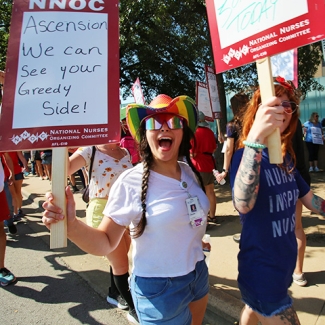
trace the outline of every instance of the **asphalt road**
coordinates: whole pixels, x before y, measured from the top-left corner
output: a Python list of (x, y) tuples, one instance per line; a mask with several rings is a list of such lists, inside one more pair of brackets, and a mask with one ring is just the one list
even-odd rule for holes
[[(107, 290), (109, 277), (100, 264), (98, 268), (94, 262), (102, 263), (99, 257), (90, 256), (84, 253), (69, 241), (69, 250), (49, 250), (49, 237), (47, 229), (41, 223), (41, 209), (25, 199), (23, 210), (28, 216), (17, 224), (18, 231), (17, 235), (8, 235), (5, 265), (17, 276), (17, 283), (6, 287), (0, 287), (0, 325), (7, 325), (37, 324), (46, 325), (72, 325), (76, 324), (107, 325), (130, 325), (126, 318), (127, 312), (113, 307), (107, 303), (103, 294)], [(225, 325), (233, 324), (214, 314), (212, 324)], [(98, 285), (95, 281), (102, 283), (102, 290), (98, 291)], [(76, 269), (84, 270), (77, 273)], [(203, 325), (208, 325), (208, 322), (203, 322)]]
[[(100, 296), (78, 273), (73, 271), (66, 265), (61, 257), (62, 252), (50, 251), (49, 247), (43, 239), (44, 233), (35, 233), (26, 218), (17, 224), (18, 235), (9, 235), (7, 240), (6, 267), (14, 273), (18, 280), (16, 284), (0, 288), (0, 325), (40, 324), (45, 325), (63, 324), (87, 324), (128, 325), (129, 323), (126, 318), (126, 312), (112, 307), (106, 302), (104, 297)], [(23, 210), (27, 211), (35, 217), (40, 219), (41, 214), (32, 205), (26, 205)]]

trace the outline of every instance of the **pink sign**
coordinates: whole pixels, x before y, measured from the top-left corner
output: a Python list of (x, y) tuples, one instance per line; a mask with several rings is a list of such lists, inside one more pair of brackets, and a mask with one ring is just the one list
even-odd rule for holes
[(83, 146), (118, 141), (120, 136), (119, 109), (119, 50), (118, 1), (88, 0), (76, 1), (32, 0), (18, 0), (14, 3), (6, 65), (3, 104), (0, 117), (0, 150), (19, 150), (28, 149)]
[(279, 53), (321, 40), (325, 38), (325, 24), (320, 23), (320, 17), (325, 17), (325, 7), (324, 0), (247, 0), (243, 1), (223, 0), (206, 0), (207, 11), (211, 35), (216, 73), (220, 73), (252, 62), (263, 58), (272, 56)]
[(141, 79), (137, 78), (132, 87), (132, 91), (134, 99), (135, 99), (135, 103), (144, 105), (145, 103), (145, 102), (141, 86), (140, 80)]

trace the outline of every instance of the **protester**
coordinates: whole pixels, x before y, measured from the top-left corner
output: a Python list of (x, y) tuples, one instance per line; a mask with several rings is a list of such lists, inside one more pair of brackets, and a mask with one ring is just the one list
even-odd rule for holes
[(31, 160), (32, 158), (35, 162), (35, 166), (36, 176), (40, 177), (41, 181), (42, 180), (46, 179), (46, 177), (42, 163), (41, 155), (39, 150), (32, 150), (31, 153)]
[(310, 119), (303, 124), (304, 128), (303, 127), (304, 136), (309, 155), (309, 166), (310, 164), (309, 172), (319, 172), (318, 163), (318, 153), (320, 144), (323, 144), (323, 137), (322, 126), (319, 120), (319, 116), (317, 112), (313, 112), (310, 117)]
[(217, 178), (216, 178), (219, 183), (226, 177), (229, 171), (231, 164), (231, 160), (234, 152), (237, 148), (237, 141), (239, 137), (241, 129), (241, 122), (242, 118), (243, 110), (249, 100), (248, 96), (246, 94), (238, 93), (230, 99), (231, 107), (233, 114), (233, 118), (226, 126), (227, 139), (226, 140), (226, 150), (224, 156), (224, 160), (222, 172), (218, 174)]
[[(82, 147), (77, 150), (69, 157), (68, 174), (71, 175), (75, 172), (83, 167), (87, 167), (91, 176), (89, 182), (89, 202), (86, 213), (87, 224), (92, 227), (97, 228), (101, 222), (104, 216), (103, 211), (107, 202), (112, 186), (120, 174), (127, 169), (132, 167), (131, 157), (128, 151), (122, 148), (116, 143), (109, 143), (93, 147)], [(117, 306), (122, 309), (129, 309), (129, 318), (133, 317), (137, 322), (132, 297), (129, 290), (128, 281), (129, 274), (128, 271), (129, 267), (128, 252), (130, 247), (131, 241), (129, 234), (126, 230), (123, 235), (122, 239), (114, 251), (106, 255), (110, 263), (111, 285), (108, 290), (107, 301)]]
[[(295, 213), (296, 203), (299, 198), (306, 207), (316, 213), (325, 215), (325, 201), (313, 194), (309, 187), (294, 166), (296, 160), (291, 140), (297, 126), (299, 97), (288, 82), (283, 81), (275, 85), (275, 92), (277, 97), (270, 98), (262, 104), (259, 89), (255, 92), (247, 107), (243, 121), (242, 133), (239, 140), (240, 149), (235, 152), (232, 163), (231, 180), (234, 204), (240, 215), (243, 225), (240, 244), (240, 251), (238, 255), (238, 284), (245, 306), (241, 314), (240, 325), (258, 324), (259, 320), (263, 324), (300, 324), (288, 293), (288, 289), (292, 282), (292, 275), (295, 268), (297, 257), (297, 243), (295, 235)], [(283, 164), (270, 164), (267, 147), (268, 137), (277, 127), (280, 131), (282, 146)]]
[[(300, 286), (307, 286), (307, 280), (303, 271), (303, 265), (306, 246), (306, 236), (303, 228), (302, 221), (302, 212), (303, 206), (301, 200), (298, 200), (296, 206), (296, 218), (295, 233), (298, 247), (298, 251), (296, 265), (293, 275), (293, 282)], [(292, 139), (292, 143), (296, 158), (296, 168), (299, 172), (307, 184), (310, 186), (311, 182), (311, 178), (306, 165), (305, 160), (305, 156), (303, 140), (302, 125), (300, 120), (298, 118), (296, 130)]]
[(217, 202), (214, 190), (214, 184), (215, 178), (213, 174), (213, 169), (216, 169), (216, 165), (214, 155), (213, 155), (217, 147), (213, 131), (209, 128), (209, 124), (206, 122), (204, 113), (200, 111), (199, 116), (198, 126), (195, 133), (195, 138), (191, 142), (192, 148), (190, 152), (193, 165), (200, 173), (205, 187), (205, 191), (210, 203), (210, 207), (208, 219), (208, 222), (217, 223), (217, 218), (215, 215)]
[[(13, 217), (15, 221), (20, 221), (24, 214), (22, 210), (23, 198), (21, 190), (24, 178), (22, 170), (29, 172), (29, 168), (26, 160), (21, 151), (17, 151), (13, 152), (8, 152), (9, 155), (13, 163), (14, 173), (13, 181), (13, 185), (9, 187), (10, 193), (11, 194), (14, 213)], [(21, 167), (19, 162), (21, 162), (23, 166)], [(8, 177), (9, 175), (7, 172), (6, 176)]]
[[(218, 174), (216, 178), (219, 183), (226, 177), (229, 172), (232, 158), (233, 154), (237, 148), (237, 141), (239, 137), (241, 131), (241, 127), (242, 115), (244, 113), (244, 109), (249, 99), (247, 95), (239, 93), (235, 95), (230, 99), (231, 107), (233, 114), (233, 118), (226, 126), (227, 137), (226, 144), (226, 148), (224, 156), (224, 160), (222, 172)], [(233, 239), (236, 243), (240, 243), (240, 234), (234, 234)]]
[(46, 149), (41, 153), (41, 157), (42, 161), (41, 162), (44, 169), (45, 174), (48, 180), (52, 181), (52, 150), (50, 149)]
[(16, 234), (17, 232), (17, 228), (14, 222), (14, 210), (11, 193), (10, 192), (10, 187), (13, 186), (14, 178), (14, 167), (13, 162), (10, 156), (7, 152), (3, 152), (0, 156), (4, 174), (4, 187), (3, 191), (5, 192), (6, 200), (6, 204), (8, 205), (10, 217), (5, 220), (4, 219), (4, 224), (7, 228), (10, 234)]
[[(190, 141), (197, 126), (197, 111), (194, 100), (186, 96), (180, 96), (173, 99), (165, 95), (159, 95), (147, 106), (134, 104), (128, 106), (127, 119), (130, 132), (139, 142), (142, 162), (121, 174), (111, 189), (111, 194), (104, 211), (105, 217), (97, 229), (89, 227), (75, 217), (75, 204), (70, 189), (66, 188), (68, 237), (82, 249), (95, 255), (106, 255), (116, 248), (125, 231), (125, 227), (130, 226), (133, 245), (133, 270), (130, 285), (138, 316), (142, 325), (163, 324), (202, 325), (208, 299), (208, 271), (204, 259), (202, 238), (205, 232), (209, 202), (206, 196), (200, 175), (193, 166), (190, 159)], [(44, 206), (43, 222), (48, 227), (64, 218), (61, 209), (54, 205), (53, 195), (48, 193)], [(192, 213), (190, 207), (193, 203), (197, 206), (196, 213)], [(178, 157), (185, 157), (189, 165), (182, 161), (178, 161)]]
[(5, 262), (6, 240), (6, 234), (4, 228), (4, 221), (10, 218), (10, 213), (9, 208), (7, 202), (6, 195), (4, 191), (4, 176), (5, 178), (4, 171), (2, 162), (0, 159), (0, 207), (1, 205), (0, 214), (0, 286), (6, 286), (15, 282), (16, 278), (13, 273), (8, 270), (5, 266)]

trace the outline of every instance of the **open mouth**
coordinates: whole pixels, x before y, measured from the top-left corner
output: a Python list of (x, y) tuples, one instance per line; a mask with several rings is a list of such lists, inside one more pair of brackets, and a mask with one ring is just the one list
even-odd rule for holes
[(160, 147), (164, 149), (168, 149), (170, 148), (172, 144), (172, 140), (171, 138), (163, 137), (158, 140), (159, 146)]

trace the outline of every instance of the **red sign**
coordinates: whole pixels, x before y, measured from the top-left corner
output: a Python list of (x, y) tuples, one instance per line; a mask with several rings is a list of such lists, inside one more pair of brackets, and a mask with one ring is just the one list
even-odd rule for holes
[(62, 1), (48, 0), (18, 0), (14, 2), (6, 65), (3, 104), (0, 117), (0, 147), (2, 151), (45, 148), (86, 146), (120, 140), (119, 109), (119, 53), (118, 0), (107, 1), (101, 0)]
[(320, 17), (325, 17), (325, 7), (324, 0), (247, 0), (243, 1), (223, 0), (206, 0), (207, 11), (210, 29), (216, 72), (218, 73), (238, 67), (263, 58), (272, 56), (279, 53), (321, 40), (325, 38), (325, 24), (320, 23)]

